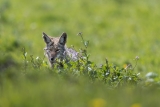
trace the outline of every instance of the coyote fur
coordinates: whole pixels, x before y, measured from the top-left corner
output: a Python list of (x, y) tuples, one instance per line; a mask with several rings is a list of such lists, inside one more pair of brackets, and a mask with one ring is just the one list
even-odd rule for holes
[(67, 40), (67, 34), (65, 33), (61, 33), (63, 34), (59, 37), (53, 37), (49, 36), (45, 33), (43, 32), (42, 36), (44, 40), (45, 44), (46, 42), (46, 47), (44, 48), (45, 54), (47, 57), (52, 68), (55, 65), (53, 64), (57, 62), (57, 59), (60, 59), (60, 61), (64, 60), (66, 61), (70, 60), (74, 60), (74, 61), (78, 59), (78, 51), (77, 53), (74, 49), (70, 48), (67, 48), (66, 44)]

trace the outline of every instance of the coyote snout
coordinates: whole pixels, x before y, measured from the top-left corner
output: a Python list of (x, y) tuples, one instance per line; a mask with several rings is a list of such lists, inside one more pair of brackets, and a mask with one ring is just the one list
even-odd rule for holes
[(53, 52), (51, 51), (52, 52), (47, 51), (47, 54), (51, 63), (54, 63), (55, 59), (57, 55), (57, 54), (54, 50)]
[(46, 34), (43, 31), (43, 37), (44, 41), (46, 44), (46, 48), (44, 48), (46, 56), (47, 56), (51, 66), (55, 65), (53, 64), (56, 63), (56, 59), (64, 60), (62, 59), (68, 60), (68, 58), (72, 60), (77, 60), (78, 56), (78, 52), (77, 52), (74, 50), (70, 48), (67, 48), (65, 44), (66, 44), (67, 38), (67, 34), (65, 33), (61, 33), (63, 34), (59, 37), (51, 37)]

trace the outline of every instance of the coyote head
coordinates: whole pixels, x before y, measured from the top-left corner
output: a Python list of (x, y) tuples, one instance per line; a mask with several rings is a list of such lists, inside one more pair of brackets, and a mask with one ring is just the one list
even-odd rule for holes
[(44, 41), (46, 44), (46, 48), (44, 48), (46, 56), (47, 56), (49, 61), (52, 67), (55, 62), (56, 64), (56, 59), (58, 59), (63, 60), (65, 56), (64, 53), (65, 55), (65, 46), (67, 38), (67, 34), (65, 33), (61, 33), (63, 34), (59, 37), (50, 37), (46, 34), (43, 32), (42, 36), (44, 40)]

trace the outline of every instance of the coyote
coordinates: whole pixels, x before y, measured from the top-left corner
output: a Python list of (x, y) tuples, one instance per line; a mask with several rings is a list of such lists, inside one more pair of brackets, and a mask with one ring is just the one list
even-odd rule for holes
[(65, 45), (67, 41), (67, 34), (65, 33), (61, 33), (63, 34), (59, 37), (51, 37), (46, 34), (43, 32), (42, 36), (44, 40), (45, 44), (46, 42), (46, 47), (44, 48), (45, 54), (48, 58), (49, 62), (52, 68), (55, 65), (53, 64), (57, 62), (57, 59), (60, 59), (60, 61), (64, 60), (67, 61), (72, 60), (76, 61), (78, 58), (78, 51), (77, 53), (74, 49), (70, 48), (66, 48), (68, 47)]

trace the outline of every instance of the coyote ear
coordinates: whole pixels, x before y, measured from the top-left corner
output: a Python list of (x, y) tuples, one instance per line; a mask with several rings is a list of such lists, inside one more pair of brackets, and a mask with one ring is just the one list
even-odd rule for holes
[(43, 32), (42, 35), (44, 36), (42, 36), (46, 44), (50, 43), (51, 41), (51, 39), (47, 36), (48, 35)]
[(65, 33), (63, 33), (60, 38), (59, 41), (60, 44), (65, 45), (67, 40), (67, 34)]

